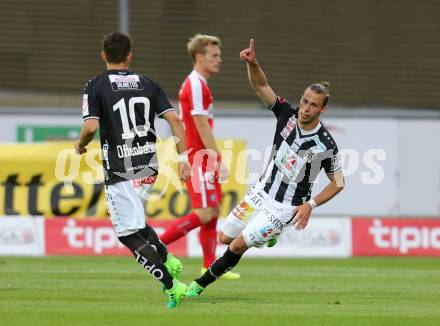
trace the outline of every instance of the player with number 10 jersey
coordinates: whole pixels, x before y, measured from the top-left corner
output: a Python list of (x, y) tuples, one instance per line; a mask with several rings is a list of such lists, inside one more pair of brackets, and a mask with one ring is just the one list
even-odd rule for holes
[(100, 137), (103, 154), (103, 162), (105, 170), (105, 184), (114, 184), (120, 181), (131, 180), (150, 177), (154, 178), (158, 173), (158, 165), (155, 147), (156, 137), (154, 125), (154, 119), (156, 114), (160, 117), (167, 111), (174, 110), (160, 86), (149, 78), (127, 69), (109, 70), (92, 79), (86, 84), (83, 97), (83, 120), (94, 118), (100, 120)]
[(168, 307), (173, 308), (179, 306), (184, 297), (186, 286), (178, 280), (182, 269), (180, 261), (169, 253), (153, 228), (146, 224), (146, 220), (143, 200), (147, 199), (158, 173), (158, 165), (155, 146), (156, 136), (154, 125), (155, 114), (167, 121), (174, 136), (180, 140), (175, 144), (179, 155), (178, 169), (180, 180), (185, 181), (190, 178), (190, 168), (186, 154), (184, 129), (181, 121), (158, 84), (142, 75), (133, 72), (128, 68), (132, 59), (131, 39), (128, 35), (116, 32), (105, 36), (101, 56), (106, 65), (107, 71), (87, 82), (84, 93), (82, 110), (84, 123), (79, 138), (74, 146), (77, 154), (87, 153), (87, 147), (99, 128), (100, 133), (105, 179), (105, 188), (106, 200), (112, 223), (119, 239), (132, 253), (138, 263), (163, 285), (164, 291), (168, 298)]

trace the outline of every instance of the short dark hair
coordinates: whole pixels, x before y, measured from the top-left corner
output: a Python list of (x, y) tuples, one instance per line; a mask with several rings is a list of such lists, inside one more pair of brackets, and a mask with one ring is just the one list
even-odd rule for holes
[(308, 87), (309, 88), (313, 91), (318, 94), (321, 94), (325, 96), (324, 99), (322, 107), (323, 106), (324, 108), (327, 104), (330, 96), (329, 86), (330, 88), (330, 83), (326, 81), (320, 81), (322, 82), (310, 84)]
[(123, 33), (117, 32), (112, 33), (108, 34), (104, 37), (103, 42), (103, 48), (105, 55), (106, 53), (107, 62), (112, 63), (120, 63), (125, 61), (128, 54), (131, 50), (131, 39), (129, 35)]

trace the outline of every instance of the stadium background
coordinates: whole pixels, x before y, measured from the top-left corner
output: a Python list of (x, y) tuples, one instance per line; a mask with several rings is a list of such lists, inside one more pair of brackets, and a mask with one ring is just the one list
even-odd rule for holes
[[(236, 55), (247, 43), (250, 37), (255, 37), (261, 64), (270, 73), (272, 86), (282, 94), (299, 94), (310, 81), (330, 79), (332, 87), (332, 103), (352, 108), (361, 107), (393, 107), (438, 109), (440, 97), (437, 87), (440, 45), (439, 11), (440, 4), (434, 0), (412, 1), (331, 1), (319, 0), (308, 2), (274, 0), (270, 2), (258, 0), (213, 2), (209, 1), (129, 1), (129, 31), (134, 39), (135, 58), (132, 68), (146, 73), (161, 83), (172, 97), (177, 93), (182, 78), (191, 67), (185, 52), (185, 43), (190, 36), (198, 32), (218, 35), (224, 42), (222, 73), (211, 81), (217, 101), (255, 102), (255, 97), (247, 85), (245, 70)], [(100, 42), (105, 33), (119, 28), (119, 1), (94, 0), (62, 1), (2, 0), (0, 15), (1, 41), (0, 60), (8, 64), (1, 69), (5, 77), (0, 80), (1, 91), (45, 93), (45, 102), (60, 105), (77, 106), (77, 96), (87, 78), (103, 69), (99, 58)], [(20, 98), (8, 101), (2, 97), (1, 105), (20, 104)]]
[[(264, 153), (270, 143), (274, 122), (263, 109), (248, 85), (246, 71), (238, 57), (238, 51), (247, 46), (250, 36), (255, 38), (260, 61), (277, 93), (294, 102), (308, 83), (319, 80), (330, 80), (332, 89), (330, 108), (323, 118), (344, 153), (344, 165), (347, 176), (347, 189), (333, 201), (315, 211), (317, 218), (303, 235), (293, 232), (284, 240), (286, 247), (298, 245), (288, 255), (346, 256), (357, 255), (439, 255), (440, 175), (440, 156), (437, 151), (436, 134), (440, 127), (439, 94), (436, 83), (439, 71), (439, 3), (435, 1), (364, 1), (360, 3), (343, 1), (302, 3), (294, 1), (224, 1), (220, 3), (201, 1), (62, 1), (3, 1), (0, 16), (0, 54), (3, 76), (0, 80), (0, 134), (2, 143), (1, 161), (0, 214), (10, 218), (0, 219), (5, 225), (1, 252), (5, 254), (50, 254), (37, 226), (21, 229), (23, 222), (17, 216), (32, 216), (35, 222), (42, 218), (42, 225), (55, 223), (52, 218), (68, 223), (67, 217), (73, 217), (93, 226), (94, 217), (104, 219), (107, 213), (104, 205), (102, 184), (88, 185), (82, 181), (81, 174), (91, 170), (82, 158), (80, 177), (72, 179), (68, 171), (61, 175), (75, 186), (67, 189), (54, 171), (61, 149), (71, 150), (71, 141), (77, 137), (81, 123), (78, 109), (84, 82), (104, 69), (99, 54), (103, 35), (114, 30), (127, 30), (134, 39), (134, 59), (132, 68), (159, 81), (175, 103), (179, 86), (192, 65), (184, 49), (188, 37), (199, 32), (218, 35), (223, 41), (223, 64), (221, 73), (210, 81), (214, 94), (217, 119), (216, 132), (221, 141), (233, 140), (233, 170), (224, 190), (227, 194), (221, 215), (225, 216), (263, 168)], [(164, 200), (148, 204), (147, 211), (152, 223), (175, 218), (189, 210), (188, 197), (158, 181), (155, 192), (164, 194)], [(248, 155), (236, 174), (234, 163), (243, 148), (259, 152), (258, 158)], [(183, 254), (199, 255), (195, 238), (188, 237), (188, 243), (178, 248)], [(358, 228), (370, 230), (364, 249), (357, 251)], [(318, 218), (342, 221), (339, 227), (325, 227)], [(110, 248), (109, 255), (117, 246), (116, 238), (102, 237)], [(171, 133), (159, 121), (158, 129), (165, 139)], [(265, 255), (285, 255), (281, 247), (270, 252), (260, 251)], [(255, 176), (244, 183), (237, 181), (237, 173), (242, 177)], [(383, 239), (374, 232), (376, 225), (386, 234)], [(325, 185), (325, 177), (321, 177), (314, 193)], [(371, 225), (355, 226), (365, 216)], [(66, 236), (66, 253), (72, 249)], [(381, 240), (385, 239), (386, 248), (380, 248)], [(63, 163), (72, 164), (72, 156)], [(392, 240), (392, 232), (397, 232), (396, 240)], [(97, 172), (92, 178), (103, 177)]]
[[(437, 135), (440, 130), (440, 94), (437, 87), (440, 70), (440, 2), (432, 0), (296, 1), (240, 1), (40, 0), (0, 0), (0, 58), (2, 74), (0, 80), (0, 317), (1, 325), (89, 325), (201, 324), (304, 325), (440, 325), (439, 295), (440, 217), (440, 154)], [(232, 174), (224, 189), (227, 198), (221, 209), (224, 217), (264, 166), (265, 152), (272, 139), (275, 119), (263, 108), (248, 85), (245, 67), (238, 59), (238, 52), (248, 45), (249, 37), (255, 37), (258, 57), (275, 91), (295, 103), (308, 83), (327, 79), (332, 84), (329, 109), (322, 118), (342, 150), (347, 188), (331, 202), (315, 210), (308, 226), (302, 233), (289, 229), (274, 248), (250, 251), (237, 268), (243, 278), (237, 282), (219, 282), (196, 302), (185, 302), (179, 314), (165, 313), (157, 282), (142, 273), (118, 241), (108, 218), (103, 198), (102, 173), (98, 156), (78, 157), (72, 153), (73, 140), (78, 136), (82, 121), (80, 108), (83, 86), (89, 78), (105, 69), (99, 55), (103, 35), (114, 30), (128, 31), (134, 39), (133, 69), (159, 81), (175, 104), (180, 83), (192, 67), (184, 47), (189, 37), (196, 33), (216, 34), (224, 41), (222, 71), (210, 81), (214, 95), (217, 135), (220, 146), (231, 153)], [(188, 198), (163, 178), (155, 185), (155, 194), (164, 193), (163, 198), (146, 206), (150, 222), (160, 234), (172, 219), (188, 211)], [(188, 282), (199, 273), (201, 252), (196, 230), (169, 248), (185, 262), (183, 281)], [(157, 127), (164, 141), (171, 133), (160, 120)], [(314, 194), (326, 184), (326, 178), (321, 174)], [(218, 255), (226, 249), (218, 246)], [(90, 148), (100, 148), (96, 141)], [(161, 149), (160, 155), (172, 153)]]

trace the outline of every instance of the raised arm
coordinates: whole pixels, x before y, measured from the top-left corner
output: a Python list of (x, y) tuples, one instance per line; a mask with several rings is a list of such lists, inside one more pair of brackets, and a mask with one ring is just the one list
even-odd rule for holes
[(240, 59), (247, 62), (247, 68), (249, 81), (253, 90), (255, 91), (257, 95), (264, 104), (269, 107), (274, 103), (276, 99), (276, 95), (272, 89), (269, 85), (266, 77), (262, 69), (258, 63), (256, 58), (255, 45), (255, 40), (251, 38), (249, 48), (245, 49), (240, 52)]

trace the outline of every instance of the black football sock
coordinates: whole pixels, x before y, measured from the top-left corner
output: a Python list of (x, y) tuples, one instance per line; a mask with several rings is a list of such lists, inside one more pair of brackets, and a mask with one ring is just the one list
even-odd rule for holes
[(151, 246), (156, 249), (157, 252), (161, 258), (162, 262), (165, 263), (167, 259), (168, 251), (166, 247), (160, 239), (154, 229), (148, 225), (146, 225), (146, 227), (140, 230), (139, 229), (139, 234), (147, 241), (148, 241)]
[(222, 275), (230, 270), (237, 265), (242, 256), (241, 254), (236, 254), (230, 251), (229, 246), (223, 256), (217, 259), (208, 269), (201, 277), (195, 280), (200, 286), (205, 287), (212, 283), (216, 280)]
[(137, 262), (147, 271), (164, 285), (166, 289), (171, 289), (173, 286), (173, 280), (166, 267), (163, 263), (161, 258), (152, 245), (151, 245), (140, 235), (138, 230), (138, 232), (131, 234), (127, 236), (122, 236), (118, 238), (126, 247), (128, 247), (133, 254)]

